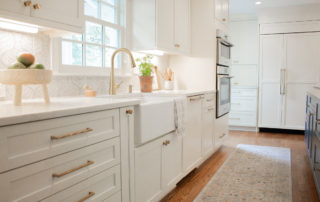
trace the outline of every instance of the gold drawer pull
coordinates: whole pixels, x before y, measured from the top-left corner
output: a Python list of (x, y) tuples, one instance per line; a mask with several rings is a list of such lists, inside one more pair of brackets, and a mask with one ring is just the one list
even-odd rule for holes
[(95, 192), (90, 191), (89, 190), (88, 195), (81, 199), (76, 202), (82, 202), (86, 200), (95, 195)]
[(126, 114), (133, 114), (133, 110), (131, 109), (127, 109), (126, 112)]
[(191, 102), (201, 100), (203, 98), (200, 96), (196, 96), (198, 97), (192, 97), (189, 99)]
[(32, 5), (32, 1), (30, 0), (26, 0), (28, 1), (24, 1), (24, 6), (26, 7), (30, 7)]
[(60, 136), (51, 136), (51, 140), (56, 140), (65, 138), (73, 136), (78, 135), (89, 132), (93, 131), (94, 130), (90, 128), (86, 128), (86, 129), (78, 131), (64, 135)]
[(56, 173), (52, 174), (52, 177), (56, 177), (59, 178), (66, 175), (76, 171), (83, 168), (88, 166), (94, 164), (94, 162), (89, 160), (88, 160), (86, 164), (81, 165), (77, 167), (64, 172), (59, 174)]
[(41, 7), (42, 6), (38, 3), (37, 3), (33, 5), (33, 7), (35, 10), (39, 10)]

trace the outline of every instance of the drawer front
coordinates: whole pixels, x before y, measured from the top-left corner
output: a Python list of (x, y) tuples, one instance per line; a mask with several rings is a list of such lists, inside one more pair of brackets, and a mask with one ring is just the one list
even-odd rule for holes
[(257, 90), (255, 89), (232, 89), (231, 92), (231, 97), (257, 97)]
[(73, 202), (80, 201), (86, 199), (86, 201), (93, 201), (98, 202), (105, 201), (120, 202), (119, 197), (121, 200), (120, 188), (121, 190), (120, 179), (120, 167), (119, 165), (100, 173), (86, 180), (85, 180), (78, 184), (62, 191), (43, 200), (40, 202)]
[(108, 139), (119, 136), (119, 109), (111, 110), (72, 116), (35, 122), (10, 126), (0, 128), (0, 173), (7, 170), (15, 168), (61, 154), (67, 152)]
[(97, 174), (113, 166), (120, 164), (120, 138), (118, 137), (112, 139), (61, 155), (11, 171), (6, 173), (0, 174), (0, 180), (6, 188), (0, 190), (1, 196), (5, 196), (6, 200), (4, 201), (36, 201), (42, 198), (49, 196), (88, 178), (89, 177)]
[(248, 111), (255, 112), (257, 109), (257, 103), (256, 98), (250, 97), (246, 98), (235, 98), (231, 99), (231, 110), (234, 111)]
[(215, 104), (216, 100), (214, 99), (216, 99), (215, 94), (206, 94), (205, 97), (205, 107), (212, 108), (212, 107), (215, 108)]
[(229, 125), (236, 126), (248, 126), (255, 127), (257, 122), (256, 117), (256, 113), (254, 112), (231, 112), (230, 114), (229, 121)]

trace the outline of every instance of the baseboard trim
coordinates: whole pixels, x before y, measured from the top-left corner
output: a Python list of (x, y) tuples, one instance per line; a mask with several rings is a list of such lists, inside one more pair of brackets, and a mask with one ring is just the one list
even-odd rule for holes
[(229, 130), (234, 131), (247, 131), (254, 132), (258, 132), (258, 128), (256, 127), (239, 126), (229, 126)]
[(280, 133), (293, 134), (304, 135), (305, 131), (303, 130), (295, 130), (287, 129), (271, 128), (259, 128), (259, 132), (274, 133)]

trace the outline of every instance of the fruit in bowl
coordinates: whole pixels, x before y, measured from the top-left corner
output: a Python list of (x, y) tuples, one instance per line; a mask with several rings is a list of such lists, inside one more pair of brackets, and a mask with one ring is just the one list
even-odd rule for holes
[(22, 54), (17, 58), (17, 61), (23, 64), (27, 67), (28, 67), (33, 64), (34, 64), (35, 58), (32, 54), (26, 53)]
[(18, 62), (13, 65), (9, 66), (8, 70), (9, 69), (26, 69), (27, 67), (23, 64), (19, 62)]
[(40, 64), (34, 64), (29, 67), (31, 69), (45, 69), (44, 65)]
[(26, 53), (22, 54), (17, 58), (17, 60), (18, 62), (8, 67), (8, 69), (36, 69), (41, 70), (45, 69), (44, 65), (40, 64), (34, 64), (35, 60), (35, 58), (32, 54)]

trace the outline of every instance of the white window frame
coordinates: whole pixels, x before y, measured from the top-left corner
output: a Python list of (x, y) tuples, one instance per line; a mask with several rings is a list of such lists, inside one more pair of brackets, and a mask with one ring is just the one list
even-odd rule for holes
[[(52, 53), (52, 64), (53, 70), (56, 75), (74, 75), (97, 76), (109, 76), (111, 67), (105, 67), (105, 48), (115, 48), (115, 47), (104, 45), (106, 44), (99, 44), (87, 42), (85, 39), (85, 29), (83, 34), (83, 40), (79, 41), (70, 39), (62, 39), (62, 37), (52, 39), (51, 49)], [(106, 21), (96, 18), (89, 16), (84, 15), (84, 25), (88, 21), (96, 24), (103, 25), (103, 31), (102, 35), (104, 43), (105, 39), (105, 26), (113, 28), (119, 30), (120, 40), (120, 47), (126, 47), (126, 0), (117, 0), (117, 24), (110, 23)], [(62, 41), (75, 42), (83, 45), (83, 59), (83, 66), (72, 65), (68, 65), (62, 64)], [(103, 48), (102, 57), (102, 62), (103, 66), (101, 67), (86, 66), (86, 44), (91, 45), (99, 46)], [(122, 76), (126, 77), (130, 74), (124, 64), (122, 59), (120, 57), (120, 68), (115, 68), (115, 74), (118, 76)], [(102, 0), (97, 0), (101, 3)], [(108, 3), (103, 2), (107, 5)]]

